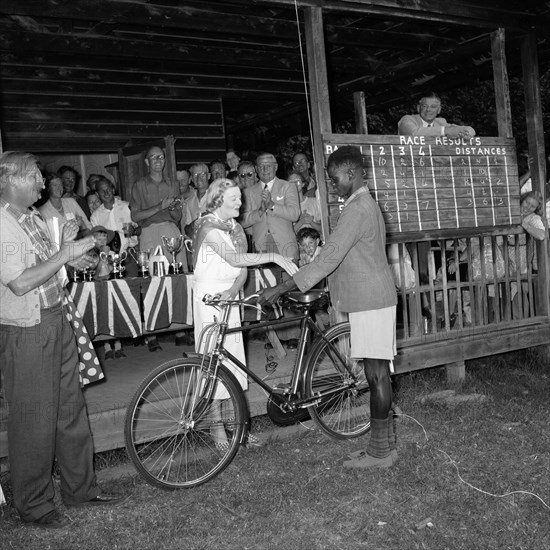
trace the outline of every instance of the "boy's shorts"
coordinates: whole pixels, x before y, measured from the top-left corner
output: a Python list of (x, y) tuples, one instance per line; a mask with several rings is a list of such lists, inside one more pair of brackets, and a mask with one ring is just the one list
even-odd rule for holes
[(351, 358), (356, 359), (362, 359), (367, 358), (392, 360), (396, 354), (396, 306), (374, 310), (355, 312), (349, 312), (349, 319), (351, 330)]

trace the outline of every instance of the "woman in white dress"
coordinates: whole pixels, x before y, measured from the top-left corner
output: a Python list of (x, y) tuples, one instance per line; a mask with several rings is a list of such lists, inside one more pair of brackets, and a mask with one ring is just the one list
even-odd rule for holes
[[(193, 300), (194, 332), (197, 352), (204, 353), (206, 346), (206, 338), (201, 338), (202, 329), (213, 322), (215, 316), (219, 318), (219, 310), (203, 303), (204, 294), (220, 294), (222, 299), (235, 299), (247, 278), (247, 267), (276, 262), (292, 276), (298, 269), (291, 259), (274, 253), (248, 253), (246, 236), (243, 229), (235, 220), (239, 215), (241, 204), (241, 191), (234, 181), (223, 178), (213, 181), (206, 193), (206, 213), (195, 222), (193, 246), (193, 263), (194, 267)], [(241, 332), (226, 335), (225, 345), (227, 350), (242, 362), (246, 363)], [(226, 434), (222, 423), (210, 430), (216, 445), (222, 449), (227, 443)], [(230, 312), (229, 327), (241, 327), (240, 308), (236, 305)], [(248, 389), (247, 375), (235, 366), (229, 366), (244, 390)], [(218, 390), (213, 399), (221, 400), (227, 397), (224, 390)], [(215, 410), (214, 414), (220, 413)]]

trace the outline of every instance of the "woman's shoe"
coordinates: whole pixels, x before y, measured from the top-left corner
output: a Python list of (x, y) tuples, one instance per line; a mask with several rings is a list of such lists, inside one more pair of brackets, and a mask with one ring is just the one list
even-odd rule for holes
[[(256, 436), (248, 432), (247, 437), (243, 444), (249, 446), (264, 447), (267, 443)], [(226, 432), (233, 433), (233, 425), (225, 425)], [(234, 419), (231, 418), (226, 420), (227, 424), (234, 422)]]
[(125, 353), (122, 349), (117, 349), (119, 350), (115, 350), (114, 356), (116, 357), (114, 358), (123, 358), (127, 357)]
[(109, 360), (114, 358), (115, 356), (113, 350), (109, 350), (105, 352), (105, 357), (104, 355), (105, 360)]
[(229, 442), (227, 441), (218, 441), (220, 442), (215, 442), (214, 445), (216, 449), (223, 452), (227, 452), (229, 449)]

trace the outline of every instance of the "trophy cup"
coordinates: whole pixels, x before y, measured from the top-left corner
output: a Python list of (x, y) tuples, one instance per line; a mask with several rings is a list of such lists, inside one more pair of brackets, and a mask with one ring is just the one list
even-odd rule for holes
[(176, 261), (176, 256), (178, 252), (182, 249), (184, 242), (184, 238), (182, 234), (177, 237), (167, 237), (163, 235), (161, 238), (163, 246), (172, 254), (172, 258), (173, 260), (171, 264), (173, 274), (178, 274), (180, 269), (180, 263)]
[(123, 263), (127, 256), (126, 251), (120, 253), (116, 253), (111, 256), (112, 260), (113, 268), (113, 278), (118, 279), (122, 278), (123, 274), (125, 270), (125, 266), (122, 265), (122, 261)]
[(138, 262), (142, 277), (145, 278), (149, 276), (149, 268), (150, 250), (146, 251), (140, 251), (138, 257)]

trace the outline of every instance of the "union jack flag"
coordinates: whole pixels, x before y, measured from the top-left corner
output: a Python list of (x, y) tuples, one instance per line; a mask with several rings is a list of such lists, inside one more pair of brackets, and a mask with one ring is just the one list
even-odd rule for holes
[(147, 284), (144, 280), (143, 287), (144, 294), (143, 301), (145, 331), (159, 330), (167, 327), (173, 323), (193, 325), (192, 308), (191, 287), (187, 276), (152, 277)]

